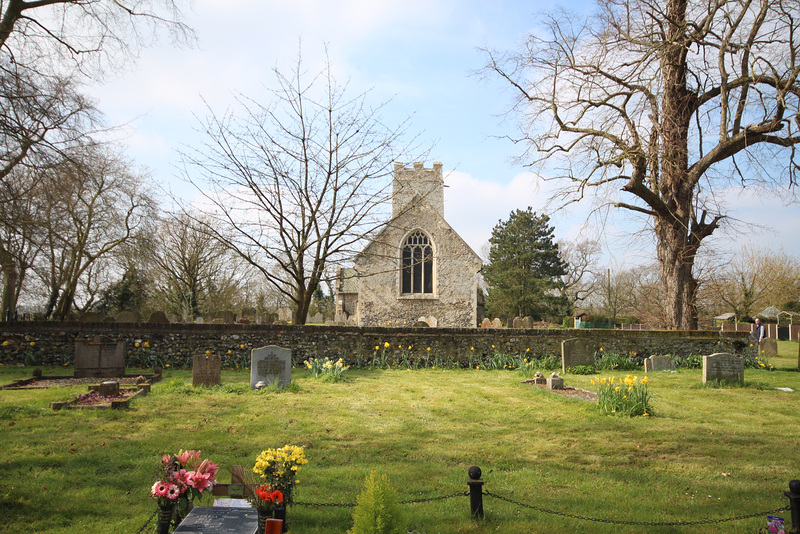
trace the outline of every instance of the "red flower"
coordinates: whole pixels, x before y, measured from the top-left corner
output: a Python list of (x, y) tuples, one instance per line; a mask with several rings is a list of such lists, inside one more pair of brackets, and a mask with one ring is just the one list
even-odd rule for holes
[(283, 503), (284, 499), (283, 493), (281, 491), (277, 490), (273, 492), (272, 491), (271, 499), (274, 503), (275, 502), (279, 504)]

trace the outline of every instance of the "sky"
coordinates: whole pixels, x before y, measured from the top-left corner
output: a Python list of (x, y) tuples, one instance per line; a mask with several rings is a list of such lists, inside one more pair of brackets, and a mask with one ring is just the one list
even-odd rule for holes
[[(653, 241), (641, 232), (643, 221), (621, 212), (591, 214), (591, 205), (576, 205), (555, 213), (546, 201), (553, 186), (514, 161), (520, 149), (502, 136), (514, 132), (513, 117), (504, 116), (514, 97), (505, 83), (477, 73), (486, 62), (482, 47), (503, 51), (517, 49), (537, 23), (539, 13), (560, 6), (579, 13), (592, 10), (592, 1), (456, 0), (292, 0), (195, 0), (184, 21), (196, 31), (197, 41), (193, 47), (177, 47), (165, 37), (142, 50), (137, 61), (90, 90), (110, 124), (124, 125), (121, 130), (128, 155), (138, 164), (147, 168), (157, 182), (189, 199), (193, 192), (178, 179), (179, 151), (202, 145), (203, 138), (196, 130), (209, 109), (220, 115), (233, 104), (237, 93), (259, 100), (273, 80), (271, 70), (291, 67), (302, 47), (303, 63), (312, 70), (324, 61), (326, 49), (338, 80), (347, 81), (355, 95), (368, 90), (373, 103), (388, 101), (382, 117), (391, 125), (409, 118), (409, 131), (419, 134), (420, 142), (434, 146), (425, 167), (442, 161), (445, 172), (445, 219), (483, 257), (492, 228), (514, 210), (528, 208), (550, 215), (556, 239), (569, 242), (584, 237), (600, 240), (604, 251), (601, 262), (612, 268), (626, 268), (654, 261)], [(712, 235), (710, 245), (733, 253), (746, 244), (778, 250), (800, 257), (800, 205), (785, 203), (786, 193), (729, 190), (719, 192), (731, 209), (733, 224)]]

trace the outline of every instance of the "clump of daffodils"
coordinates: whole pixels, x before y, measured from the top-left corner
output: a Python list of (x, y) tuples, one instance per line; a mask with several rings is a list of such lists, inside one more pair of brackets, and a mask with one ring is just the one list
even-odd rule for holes
[(643, 416), (650, 416), (653, 412), (651, 404), (652, 396), (648, 389), (648, 377), (639, 378), (630, 374), (622, 379), (613, 376), (605, 378), (593, 379), (590, 384), (598, 386), (598, 400), (597, 404), (602, 414), (608, 415)]
[(327, 381), (338, 382), (341, 378), (344, 371), (348, 370), (350, 366), (345, 366), (342, 357), (335, 362), (327, 357), (323, 359), (317, 358), (310, 358), (304, 362), (306, 367), (311, 373), (314, 378), (320, 378)]

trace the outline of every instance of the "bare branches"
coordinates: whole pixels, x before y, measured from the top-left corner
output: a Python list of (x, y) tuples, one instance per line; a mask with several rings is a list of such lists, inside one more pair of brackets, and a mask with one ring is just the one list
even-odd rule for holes
[[(518, 95), (515, 110), (520, 118), (520, 135), (515, 139), (526, 148), (521, 156), (529, 165), (541, 165), (545, 174), (556, 173), (563, 185), (558, 198), (579, 200), (596, 189), (596, 202), (649, 215), (657, 235), (663, 277), (676, 276), (685, 281), (673, 283), (676, 292), (692, 298), (695, 290), (690, 271), (698, 249), (726, 215), (713, 202), (715, 189), (727, 186), (737, 179), (780, 180), (788, 167), (791, 184), (794, 170), (794, 145), (800, 143), (800, 100), (797, 21), (800, 10), (797, 3), (783, 0), (601, 0), (597, 14), (583, 22), (565, 14), (548, 17), (544, 32), (530, 36), (523, 50), (506, 56), (490, 53), (487, 69), (502, 77)], [(778, 163), (770, 168), (753, 157), (759, 151)], [(675, 326), (696, 325), (691, 317), (685, 323), (675, 311)], [(619, 196), (609, 193), (607, 185), (620, 182)], [(790, 148), (784, 160), (775, 159), (782, 148)], [(699, 221), (693, 206), (705, 205)], [(692, 315), (692, 306), (674, 305)], [(707, 186), (700, 190), (701, 179)]]
[(273, 287), (291, 299), (296, 307), (295, 322), (304, 322), (312, 296), (326, 272), (328, 262), (349, 260), (388, 220), (383, 207), (390, 194), (388, 189), (394, 161), (408, 150), (403, 143), (405, 123), (393, 128), (385, 127), (379, 118), (380, 107), (370, 108), (365, 95), (349, 96), (346, 85), (339, 85), (333, 77), (330, 66), (308, 77), (299, 58), (294, 70), (287, 74), (274, 70), (276, 85), (267, 104), (243, 96), (239, 98), (240, 110), (220, 116), (210, 110), (202, 126), (207, 141), (205, 146), (184, 154), (186, 178), (198, 188), (204, 198), (186, 213), (199, 222), (203, 220), (205, 229), (259, 271)]

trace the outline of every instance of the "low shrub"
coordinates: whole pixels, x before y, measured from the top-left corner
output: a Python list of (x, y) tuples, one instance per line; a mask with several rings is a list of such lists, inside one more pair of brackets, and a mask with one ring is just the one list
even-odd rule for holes
[(578, 375), (591, 375), (597, 373), (597, 369), (592, 365), (579, 365), (575, 366), (567, 367), (566, 372), (568, 373)]
[(389, 482), (388, 476), (384, 474), (378, 476), (373, 470), (370, 475), (366, 478), (363, 490), (357, 499), (357, 504), (353, 512), (353, 528), (349, 530), (347, 534), (402, 534), (406, 531), (403, 527), (402, 511), (399, 505), (396, 492)]

